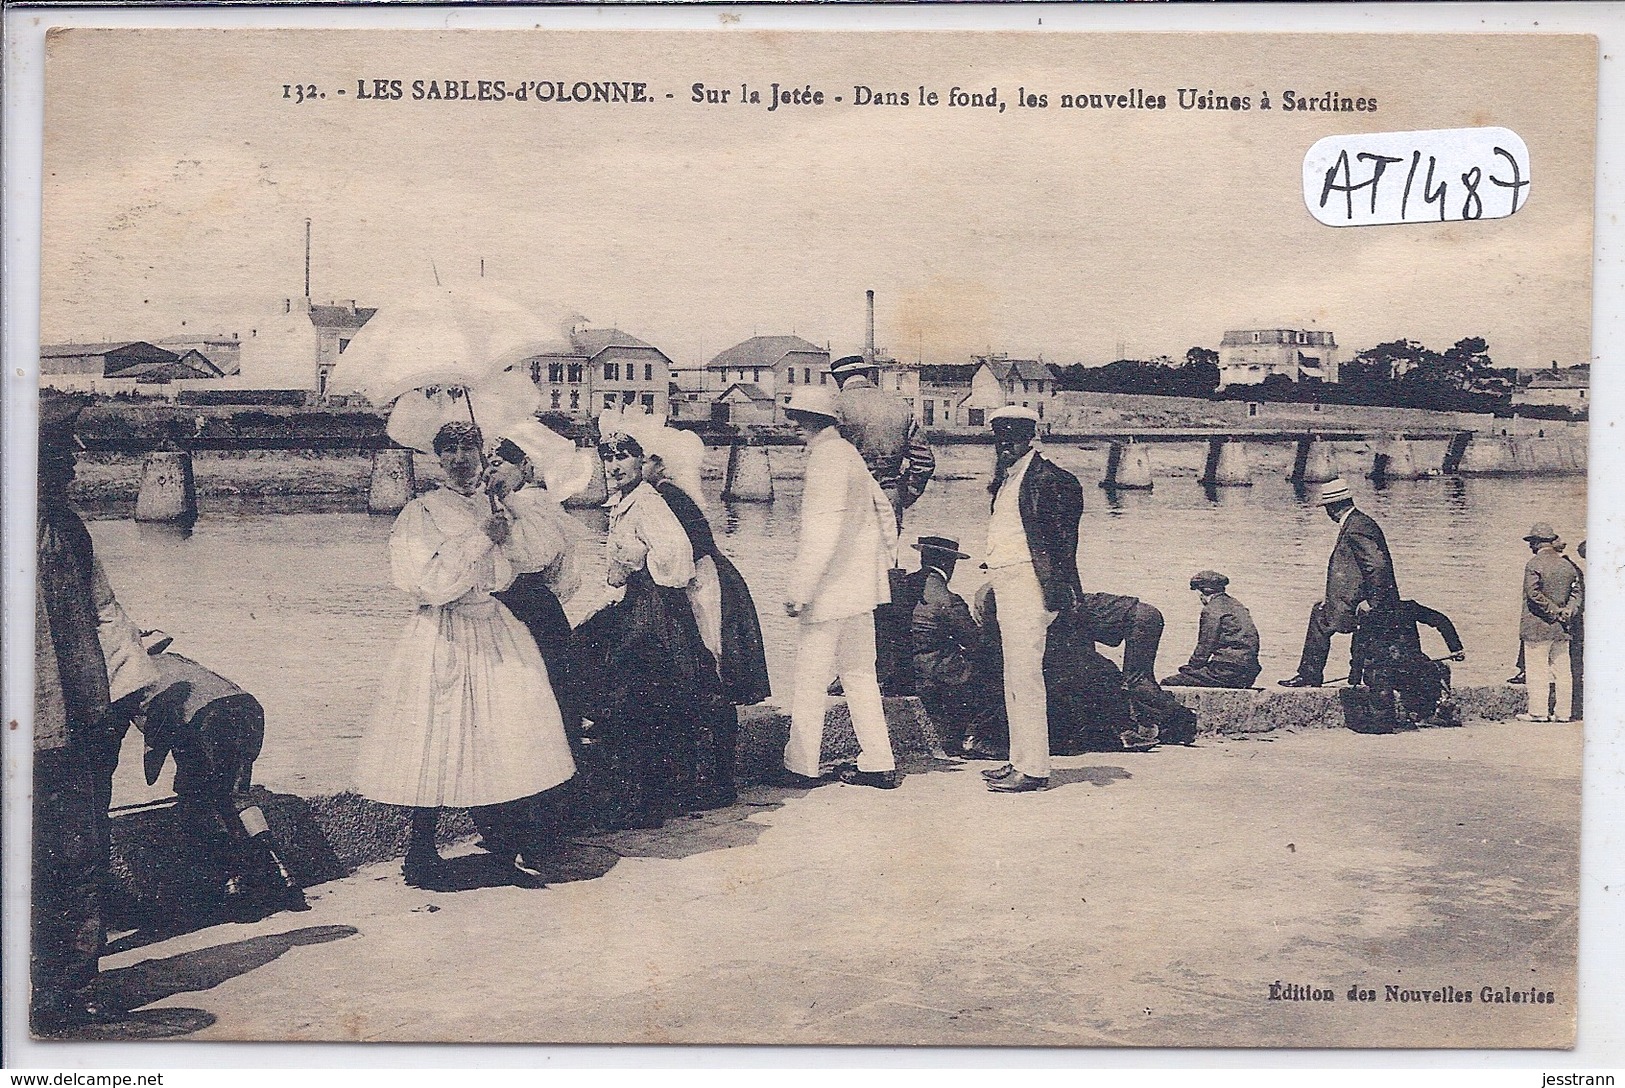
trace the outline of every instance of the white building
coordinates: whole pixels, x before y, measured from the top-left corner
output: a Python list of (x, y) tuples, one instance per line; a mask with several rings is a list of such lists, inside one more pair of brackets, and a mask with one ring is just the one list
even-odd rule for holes
[(1589, 367), (1585, 366), (1557, 370), (1554, 363), (1553, 369), (1536, 372), (1525, 386), (1513, 394), (1513, 405), (1558, 405), (1577, 410), (1583, 410), (1589, 408)]
[(1338, 379), (1337, 345), (1330, 331), (1280, 328), (1225, 331), (1219, 350), (1220, 389), (1236, 385), (1258, 385), (1273, 375), (1280, 375), (1294, 382), (1309, 380), (1336, 383)]

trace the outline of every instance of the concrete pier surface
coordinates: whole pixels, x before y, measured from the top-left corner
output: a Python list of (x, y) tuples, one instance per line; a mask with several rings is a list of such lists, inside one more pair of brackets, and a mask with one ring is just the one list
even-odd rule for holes
[[(1380, 736), (1324, 728), (1256, 737), (1203, 737), (1196, 746), (1059, 758), (1045, 793), (990, 795), (977, 772), (992, 765), (913, 757), (900, 789), (746, 787), (741, 805), (672, 822), (663, 829), (575, 837), (549, 867), (546, 890), (485, 886), (439, 894), (405, 888), (396, 862), (379, 862), (310, 890), (311, 912), (204, 929), (143, 945), (116, 933), (103, 977), (145, 1019), (196, 1026), (185, 1038), (223, 1040), (1167, 1046), (1570, 1046), (1575, 1024), (1581, 725), (1498, 722)], [(1470, 1003), (1417, 995), (1469, 992)], [(1353, 987), (1374, 992), (1374, 1001), (1349, 1001)], [(1333, 1000), (1295, 999), (1319, 989)]]

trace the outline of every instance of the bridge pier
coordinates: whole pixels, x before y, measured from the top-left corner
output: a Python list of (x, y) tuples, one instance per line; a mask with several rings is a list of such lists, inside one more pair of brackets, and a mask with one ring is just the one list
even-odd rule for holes
[(1199, 482), (1207, 486), (1252, 486), (1252, 480), (1249, 460), (1244, 443), (1222, 437), (1209, 438), (1206, 466)]
[(1113, 442), (1109, 451), (1106, 475), (1099, 486), (1108, 489), (1151, 490), (1153, 483), (1149, 453), (1145, 447), (1131, 440), (1127, 442)]
[(721, 499), (731, 502), (773, 502), (774, 496), (770, 458), (766, 448), (741, 442), (731, 444)]
[(1306, 435), (1298, 438), (1294, 467), (1289, 479), (1295, 483), (1310, 484), (1324, 483), (1339, 476), (1334, 444), (1312, 435)]
[(197, 521), (198, 511), (191, 453), (183, 451), (158, 451), (148, 455), (143, 464), (134, 517), (135, 521), (173, 524), (189, 527)]
[(1393, 480), (1416, 480), (1425, 474), (1418, 470), (1410, 443), (1400, 434), (1392, 434), (1378, 444), (1373, 454), (1373, 466), (1368, 478), (1379, 483)]
[(415, 470), (412, 450), (391, 448), (374, 451), (367, 505), (369, 514), (398, 514), (415, 496)]

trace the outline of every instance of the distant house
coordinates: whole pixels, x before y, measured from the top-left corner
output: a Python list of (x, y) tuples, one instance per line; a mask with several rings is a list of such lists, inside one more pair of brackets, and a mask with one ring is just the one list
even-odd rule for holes
[(736, 384), (754, 385), (781, 406), (789, 402), (796, 387), (811, 384), (828, 385), (831, 380), (828, 373), (831, 357), (828, 351), (798, 336), (792, 335), (752, 336), (718, 354), (705, 366), (707, 387), (727, 389)]
[(236, 333), (227, 335), (166, 337), (155, 342), (159, 346), (178, 353), (185, 359), (188, 352), (196, 352), (221, 376), (231, 376), (240, 373), (241, 365), (242, 342)]
[(1557, 370), (1554, 363), (1553, 369), (1536, 371), (1525, 386), (1515, 392), (1512, 399), (1514, 405), (1558, 405), (1577, 410), (1589, 409), (1589, 366), (1580, 366)]
[[(378, 312), (377, 308), (357, 307), (354, 300), (319, 305), (304, 297), (282, 299), (282, 305), (274, 314), (262, 315), (239, 341), (237, 360), (238, 371), (231, 381), (233, 388), (300, 389), (327, 396), (330, 378), (339, 358), (359, 332)], [(184, 343), (195, 347), (230, 376), (232, 367), (211, 353), (211, 348), (195, 340), (176, 337), (176, 346)]]
[(961, 425), (977, 429), (985, 425), (987, 414), (1000, 407), (1018, 405), (1034, 409), (1042, 421), (1057, 392), (1058, 379), (1052, 366), (1040, 360), (1016, 359), (1001, 355), (973, 356), (975, 368), (971, 379), (969, 395), (959, 403), (964, 415)]
[(311, 321), (316, 333), (315, 351), (316, 357), (316, 393), (326, 395), (328, 379), (338, 360), (356, 334), (377, 312), (377, 308), (358, 308), (354, 300), (348, 300), (343, 304), (311, 305), (308, 300), (303, 300), (308, 307)]
[(568, 344), (529, 358), (532, 379), (542, 393), (544, 409), (572, 414), (581, 418), (595, 417), (606, 407), (636, 406), (647, 414), (667, 415), (670, 407), (671, 361), (660, 349), (618, 329), (580, 329), (571, 332)]
[(178, 354), (144, 341), (123, 341), (106, 343), (43, 345), (40, 349), (41, 386), (51, 388), (73, 390), (89, 390), (96, 387), (97, 380), (115, 377), (132, 377), (142, 368), (174, 364), (181, 358)]
[(656, 347), (618, 329), (583, 329), (571, 335), (572, 344), (587, 360), (594, 379), (594, 411), (617, 406), (638, 406), (646, 414), (666, 415), (672, 361)]
[(219, 378), (220, 374), (211, 363), (195, 350), (190, 350), (184, 355), (171, 360), (152, 360), (133, 362), (105, 375), (109, 378), (133, 380), (138, 383), (163, 384), (179, 380), (189, 380)]
[(711, 418), (713, 422), (742, 426), (768, 426), (778, 422), (778, 407), (773, 396), (761, 387), (753, 383), (734, 383), (712, 401)]
[(974, 377), (981, 365), (977, 363), (964, 364), (925, 364), (917, 367), (918, 396), (915, 416), (926, 429), (953, 430), (967, 425), (960, 407), (970, 397)]
[(1230, 386), (1260, 384), (1273, 375), (1281, 375), (1294, 382), (1309, 380), (1336, 383), (1338, 379), (1338, 356), (1334, 335), (1330, 331), (1278, 328), (1225, 331), (1219, 348), (1220, 390)]
[[(220, 368), (207, 356), (195, 348), (190, 348), (181, 355), (175, 366), (195, 372), (195, 376), (205, 378), (216, 378), (224, 376)], [(184, 376), (190, 377), (194, 375), (189, 374)]]

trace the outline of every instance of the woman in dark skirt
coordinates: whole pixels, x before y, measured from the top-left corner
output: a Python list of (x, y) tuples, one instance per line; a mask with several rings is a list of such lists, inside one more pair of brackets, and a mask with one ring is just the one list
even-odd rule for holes
[(606, 412), (599, 449), (609, 490), (608, 583), (625, 589), (624, 597), (586, 619), (571, 639), (571, 677), (581, 711), (594, 722), (594, 732), (606, 750), (608, 796), (599, 820), (611, 828), (652, 828), (689, 808), (693, 786), (693, 750), (698, 729), (724, 704), (714, 659), (701, 639), (686, 589), (695, 575), (692, 548), (684, 529), (658, 492), (642, 480), (643, 448), (636, 437), (612, 429), (618, 425)]
[(682, 525), (690, 543), (696, 572), (687, 592), (705, 645), (717, 661), (725, 702), (707, 720), (705, 733), (695, 752), (696, 777), (706, 783), (696, 796), (697, 808), (720, 808), (737, 801), (734, 773), (738, 727), (737, 707), (761, 702), (771, 694), (763, 638), (754, 602), (743, 576), (718, 547), (701, 503), (699, 466), (705, 449), (697, 434), (662, 426), (646, 428), (643, 441), (647, 447), (643, 470), (645, 481), (654, 486)]

